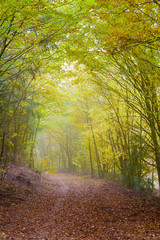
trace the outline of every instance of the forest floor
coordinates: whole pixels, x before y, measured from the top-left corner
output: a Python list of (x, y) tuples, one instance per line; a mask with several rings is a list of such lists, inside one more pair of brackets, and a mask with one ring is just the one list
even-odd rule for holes
[(138, 193), (116, 183), (97, 179), (91, 179), (88, 177), (78, 177), (60, 173), (52, 174), (43, 174), (42, 177), (34, 176), (30, 176), (27, 180), (26, 173), (21, 172), (15, 177), (16, 181), (6, 179), (0, 182), (0, 239), (12, 239), (19, 240), (23, 239), (64, 240), (82, 240), (80, 239), (94, 240), (98, 239), (105, 240), (117, 240), (134, 239), (138, 240), (147, 239), (160, 239), (160, 206), (156, 200), (150, 196)]

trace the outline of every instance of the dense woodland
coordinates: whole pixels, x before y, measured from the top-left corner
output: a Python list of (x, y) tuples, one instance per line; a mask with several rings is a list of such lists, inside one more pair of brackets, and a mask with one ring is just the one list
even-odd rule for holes
[(160, 3), (156, 0), (74, 0), (18, 0), (3, 0), (0, 4), (0, 129), (0, 154), (1, 174), (4, 174), (6, 167), (10, 162), (16, 164), (26, 163), (38, 171), (66, 170), (78, 174), (89, 174), (100, 177), (119, 176), (132, 188), (136, 181), (141, 185), (149, 176), (152, 183), (157, 180), (160, 184)]

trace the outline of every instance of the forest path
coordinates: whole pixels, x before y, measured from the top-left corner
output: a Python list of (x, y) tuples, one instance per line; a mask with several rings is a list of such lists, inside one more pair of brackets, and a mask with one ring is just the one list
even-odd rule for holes
[(57, 239), (63, 239), (78, 240), (85, 239), (89, 240), (100, 239), (104, 240), (133, 239), (141, 240), (144, 239), (160, 239), (160, 207), (148, 197), (144, 196), (143, 197), (133, 191), (115, 183), (97, 179), (92, 179), (85, 177), (76, 177), (66, 174), (44, 174), (44, 178), (48, 190), (34, 194), (29, 194), (25, 201), (18, 201), (8, 205), (4, 206), (0, 213), (3, 218), (0, 223), (0, 229), (1, 235), (0, 239), (44, 239), (48, 240)]

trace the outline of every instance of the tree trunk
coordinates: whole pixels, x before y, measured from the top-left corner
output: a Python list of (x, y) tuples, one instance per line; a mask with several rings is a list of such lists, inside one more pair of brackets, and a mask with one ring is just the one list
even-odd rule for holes
[(89, 149), (90, 161), (91, 175), (92, 179), (93, 177), (93, 167), (92, 156), (91, 147), (90, 140), (90, 136), (89, 139)]
[(102, 178), (103, 177), (101, 165), (98, 151), (96, 142), (94, 133), (93, 128), (91, 123), (90, 123), (92, 135), (94, 143), (95, 150), (96, 154), (97, 166), (98, 170), (98, 174), (99, 178)]

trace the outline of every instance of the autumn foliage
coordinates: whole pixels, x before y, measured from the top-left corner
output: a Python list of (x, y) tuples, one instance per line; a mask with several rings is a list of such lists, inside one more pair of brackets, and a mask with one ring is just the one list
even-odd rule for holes
[(39, 1), (21, 0), (17, 6), (17, 1), (1, 1), (0, 36), (1, 41), (0, 60), (0, 107), (1, 111), (0, 116), (0, 154), (1, 172), (2, 178), (9, 162), (19, 164), (23, 162), (34, 168), (39, 172), (61, 170), (79, 174), (83, 173), (106, 178), (118, 179), (130, 187), (135, 187), (139, 189), (149, 188), (151, 190), (159, 184), (160, 174), (160, 149), (159, 144), (160, 132), (159, 109), (159, 16), (159, 2), (155, 0), (151, 1), (131, 1), (127, 0), (117, 1), (90, 0), (80, 1)]

